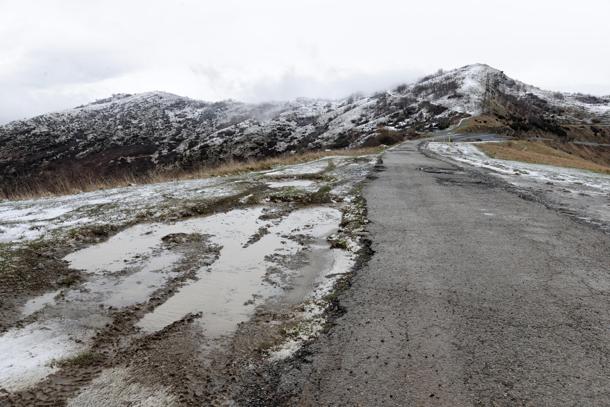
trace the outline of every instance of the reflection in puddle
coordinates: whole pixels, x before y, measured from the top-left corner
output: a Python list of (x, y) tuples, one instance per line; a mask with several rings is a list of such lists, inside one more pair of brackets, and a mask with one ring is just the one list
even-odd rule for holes
[(145, 302), (155, 290), (163, 286), (171, 277), (172, 266), (181, 259), (181, 255), (176, 253), (168, 252), (150, 259), (142, 269), (132, 274), (125, 276), (115, 276), (111, 275), (95, 277), (83, 285), (84, 290), (87, 294), (84, 295), (79, 292), (72, 292), (67, 296), (71, 299), (81, 298), (85, 295), (89, 301), (117, 308), (126, 307), (138, 303)]
[(31, 299), (27, 301), (24, 305), (22, 309), (22, 315), (25, 317), (30, 315), (42, 309), (46, 306), (55, 304), (55, 297), (60, 294), (61, 290), (57, 290), (52, 292), (46, 293), (39, 296)]
[(290, 166), (267, 172), (266, 175), (271, 176), (292, 176), (312, 174), (317, 174), (322, 172), (328, 168), (329, 162), (334, 161), (330, 159), (321, 159), (321, 160), (300, 164)]
[[(235, 329), (238, 323), (247, 320), (251, 315), (256, 305), (265, 299), (282, 293), (282, 290), (264, 278), (269, 267), (274, 265), (273, 257), (293, 256), (303, 248), (303, 243), (315, 242), (319, 245), (326, 245), (326, 251), (331, 251), (324, 239), (337, 229), (342, 215), (338, 210), (329, 208), (308, 208), (294, 211), (276, 225), (258, 219), (262, 212), (261, 208), (242, 213), (241, 217), (231, 224), (225, 223), (224, 229), (213, 232), (205, 231), (214, 235), (212, 241), (223, 246), (218, 260), (208, 268), (200, 270), (197, 281), (184, 287), (162, 305), (143, 318), (137, 325), (146, 332), (157, 331), (191, 313), (202, 313), (201, 323), (207, 335), (213, 337), (230, 333)], [(300, 291), (294, 287), (311, 287), (314, 277), (300, 277), (303, 281), (293, 280), (292, 285), (295, 295)], [(268, 227), (270, 231), (254, 243), (243, 247), (251, 237), (261, 226)], [(313, 263), (317, 265), (311, 270), (315, 276), (319, 275), (325, 265)], [(301, 243), (287, 237), (299, 235)]]
[(314, 190), (318, 188), (315, 182), (311, 180), (304, 180), (294, 179), (296, 180), (272, 181), (267, 182), (270, 188), (283, 188), (287, 187), (300, 188), (308, 190)]
[[(71, 268), (84, 270), (90, 273), (102, 274), (119, 272), (125, 269), (130, 264), (141, 264), (144, 259), (153, 256), (155, 249), (161, 249), (161, 238), (167, 234), (188, 231), (193, 233), (196, 226), (185, 222), (171, 225), (157, 224), (139, 224), (119, 233), (107, 241), (72, 253), (65, 257)], [(152, 262), (158, 261), (163, 262), (164, 255), (159, 255), (151, 259)]]
[[(146, 333), (158, 331), (188, 314), (201, 312), (202, 318), (197, 320), (208, 337), (216, 337), (232, 333), (239, 323), (250, 318), (256, 306), (271, 298), (279, 304), (296, 304), (313, 295), (329, 281), (328, 274), (347, 271), (349, 264), (346, 253), (330, 248), (327, 237), (338, 229), (342, 212), (332, 208), (314, 207), (295, 210), (282, 219), (267, 220), (260, 217), (266, 212), (263, 206), (232, 211), (202, 218), (191, 219), (173, 224), (147, 224), (137, 225), (115, 235), (107, 241), (73, 253), (66, 257), (72, 267), (84, 270), (88, 275), (87, 281), (76, 289), (45, 294), (29, 301), (22, 311), (27, 315), (41, 310), (47, 320), (9, 331), (0, 337), (0, 354), (12, 356), (0, 362), (0, 386), (14, 390), (33, 384), (55, 370), (50, 361), (70, 357), (85, 349), (91, 337), (111, 320), (101, 305), (121, 308), (147, 301), (154, 291), (167, 283), (186, 256), (163, 238), (176, 233), (177, 238), (208, 235), (209, 239), (194, 240), (194, 248), (211, 243), (222, 247), (218, 260), (210, 266), (201, 267), (197, 275), (198, 279), (184, 286), (165, 302), (141, 319), (137, 325)], [(295, 259), (300, 259), (296, 267), (286, 265)]]

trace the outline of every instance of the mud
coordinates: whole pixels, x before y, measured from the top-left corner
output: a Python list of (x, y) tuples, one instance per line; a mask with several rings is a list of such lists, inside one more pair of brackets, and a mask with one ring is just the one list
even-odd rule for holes
[[(0, 248), (0, 260), (18, 280), (0, 279), (0, 287), (7, 293), (0, 321), (5, 328), (0, 338), (0, 347), (14, 356), (0, 367), (0, 405), (183, 405), (230, 404), (242, 399), (243, 386), (276, 361), (289, 359), (321, 332), (334, 305), (332, 293), (351, 270), (363, 236), (356, 226), (364, 223), (357, 185), (367, 177), (376, 157), (340, 158), (252, 174), (209, 185), (188, 184), (188, 190), (158, 198), (148, 193), (149, 202), (137, 209), (120, 200), (113, 204), (101, 196), (91, 196), (90, 205), (47, 215), (47, 235), (31, 241), (22, 236)], [(18, 221), (26, 225), (30, 212), (24, 211)], [(208, 199), (194, 198), (197, 186)], [(111, 211), (102, 216), (96, 207)], [(158, 192), (166, 187), (145, 187)], [(38, 216), (31, 221), (42, 222), (44, 217)], [(112, 211), (123, 211), (115, 217)]]

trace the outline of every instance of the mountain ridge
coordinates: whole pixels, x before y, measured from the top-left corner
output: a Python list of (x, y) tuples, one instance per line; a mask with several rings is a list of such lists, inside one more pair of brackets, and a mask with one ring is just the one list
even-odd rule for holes
[(159, 91), (134, 94), (118, 94), (67, 110), (40, 115), (29, 119), (14, 121), (0, 127), (0, 172), (4, 175), (0, 186), (4, 191), (18, 188), (20, 184), (57, 176), (85, 172), (106, 177), (125, 173), (140, 174), (161, 169), (177, 168), (186, 169), (204, 165), (215, 165), (227, 160), (245, 160), (302, 151), (390, 144), (430, 131), (447, 128), (463, 119), (490, 118), (465, 127), (466, 130), (482, 131), (493, 121), (492, 130), (513, 135), (549, 135), (565, 140), (609, 141), (610, 134), (605, 126), (610, 122), (610, 98), (578, 94), (546, 91), (510, 78), (501, 71), (484, 64), (474, 64), (448, 71), (438, 71), (415, 82), (366, 96), (359, 94), (336, 100), (299, 98), (291, 101), (248, 103), (231, 100), (208, 102)]

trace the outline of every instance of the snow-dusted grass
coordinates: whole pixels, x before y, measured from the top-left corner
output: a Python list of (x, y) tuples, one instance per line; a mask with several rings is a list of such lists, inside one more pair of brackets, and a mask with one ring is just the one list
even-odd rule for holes
[(578, 219), (610, 231), (610, 207), (608, 203), (610, 196), (610, 175), (577, 169), (507, 160), (494, 159), (488, 156), (479, 149), (480, 143), (441, 143), (435, 142), (428, 145), (429, 149), (453, 160), (477, 167), (489, 169), (506, 181), (514, 185), (544, 197), (549, 204), (562, 212), (565, 212)]
[(97, 177), (90, 174), (58, 174), (48, 179), (35, 183), (26, 184), (13, 192), (0, 191), (0, 199), (11, 200), (23, 200), (56, 195), (73, 195), (79, 193), (118, 188), (134, 185), (150, 184), (186, 180), (192, 180), (237, 175), (252, 172), (268, 170), (280, 166), (287, 166), (317, 160), (324, 157), (335, 156), (354, 156), (380, 153), (381, 147), (306, 152), (298, 154), (289, 154), (257, 160), (239, 161), (228, 161), (216, 166), (205, 166), (190, 170), (160, 170), (141, 175), (127, 174), (114, 177)]
[(571, 168), (582, 169), (606, 174), (610, 174), (610, 167), (605, 165), (601, 165), (573, 154), (568, 153), (554, 148), (542, 142), (521, 140), (519, 141), (511, 141), (500, 143), (482, 143), (476, 146), (491, 157), (506, 160), (520, 161), (535, 164), (540, 164)]
[(0, 202), (0, 243), (5, 242), (26, 241), (36, 239), (56, 230), (100, 224), (120, 224), (148, 211), (152, 213), (177, 200), (217, 198), (228, 196), (237, 192), (240, 188), (233, 181), (221, 178), (171, 182), (110, 189), (65, 196), (13, 201)]
[[(9, 355), (0, 364), (0, 387), (14, 392), (34, 385), (59, 368), (68, 369), (90, 351), (93, 336), (110, 323), (114, 311), (146, 303), (177, 274), (188, 269), (197, 275), (197, 280), (188, 280), (159, 305), (135, 322), (139, 336), (155, 332), (191, 313), (203, 312), (198, 322), (207, 337), (230, 335), (239, 323), (248, 320), (258, 307), (278, 299), (290, 309), (289, 315), (298, 314), (300, 331), (289, 338), (288, 352), (277, 351), (286, 356), (323, 327), (326, 295), (332, 291), (338, 279), (352, 267), (357, 244), (343, 239), (341, 245), (330, 245), (344, 218), (343, 208), (354, 205), (354, 187), (366, 177), (377, 161), (375, 154), (348, 158), (329, 151), (331, 155), (306, 163), (288, 165), (238, 176), (178, 181), (103, 190), (74, 195), (6, 202), (0, 203), (0, 240), (4, 249), (34, 245), (36, 237), (49, 244), (72, 246), (81, 232), (95, 226), (118, 225), (99, 241), (64, 256), (71, 269), (82, 270), (76, 285), (46, 292), (34, 292), (20, 303), (21, 324), (14, 324), (0, 336), (0, 353)], [(315, 206), (298, 207), (275, 203), (268, 197), (289, 189), (314, 194), (324, 187), (332, 198)], [(184, 203), (215, 202), (221, 197), (230, 197), (229, 204), (220, 211), (160, 217), (155, 214), (167, 211), (171, 215), (187, 207)], [(181, 234), (196, 239), (180, 247), (165, 243), (164, 236)], [(90, 386), (96, 397), (105, 391), (94, 382)], [(137, 399), (140, 390), (129, 387)], [(110, 390), (108, 398), (120, 398)]]
[[(139, 216), (144, 216), (148, 219), (153, 219), (182, 202), (221, 199), (237, 195), (257, 182), (269, 183), (286, 181), (285, 178), (290, 178), (289, 185), (306, 190), (314, 187), (304, 180), (295, 180), (295, 177), (319, 175), (322, 171), (332, 172), (332, 167), (337, 167), (338, 178), (346, 182), (349, 177), (360, 178), (362, 170), (366, 172), (369, 164), (363, 165), (353, 163), (352, 155), (375, 160), (375, 156), (365, 154), (378, 153), (380, 149), (347, 150), (322, 152), (307, 156), (313, 160), (300, 163), (301, 156), (291, 164), (282, 164), (282, 159), (275, 159), (262, 166), (260, 171), (248, 172), (242, 175), (181, 180), (114, 188), (63, 196), (11, 201), (0, 201), (0, 243), (20, 241), (30, 241), (47, 235), (51, 232), (93, 225), (119, 225), (132, 221)], [(269, 185), (274, 189), (283, 185), (278, 183)]]
[[(533, 179), (542, 182), (549, 182), (569, 186), (586, 186), (603, 193), (610, 193), (610, 176), (584, 170), (506, 160), (495, 159), (490, 157), (478, 148), (480, 143), (450, 143), (430, 142), (427, 147), (432, 151), (463, 163), (491, 170), (503, 175), (510, 176), (515, 176)], [(511, 177), (512, 182), (518, 180)]]

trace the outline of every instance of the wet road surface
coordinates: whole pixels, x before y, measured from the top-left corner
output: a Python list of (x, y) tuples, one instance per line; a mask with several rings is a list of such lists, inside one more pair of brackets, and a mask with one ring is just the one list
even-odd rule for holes
[(486, 406), (490, 405), (577, 406), (610, 405), (610, 240), (608, 235), (504, 190), (499, 184), (420, 153), (414, 141), (387, 152), (384, 157), (385, 170), (365, 188), (374, 256), (353, 278), (352, 285), (339, 299), (346, 312), (326, 334), (312, 346), (309, 358), (289, 380), (301, 381), (298, 394), (289, 404), (312, 405)]

